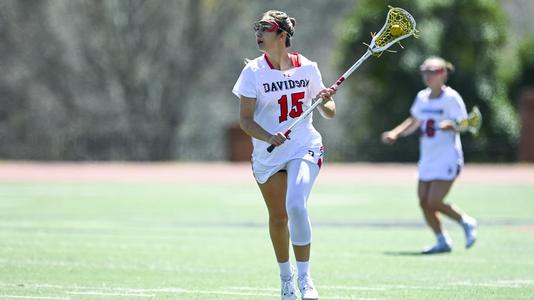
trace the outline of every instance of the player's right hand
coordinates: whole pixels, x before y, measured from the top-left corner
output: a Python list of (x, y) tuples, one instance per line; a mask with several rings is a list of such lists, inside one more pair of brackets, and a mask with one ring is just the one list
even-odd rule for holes
[(398, 137), (395, 135), (390, 131), (387, 131), (382, 134), (382, 142), (389, 145), (394, 144)]
[(267, 142), (271, 144), (272, 145), (278, 146), (284, 143), (288, 138), (281, 132), (277, 132), (269, 138)]

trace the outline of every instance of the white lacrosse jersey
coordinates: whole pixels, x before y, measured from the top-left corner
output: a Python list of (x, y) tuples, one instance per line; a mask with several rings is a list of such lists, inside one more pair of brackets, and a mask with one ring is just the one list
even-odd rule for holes
[[(324, 87), (321, 74), (316, 63), (295, 52), (291, 54), (293, 69), (282, 71), (273, 68), (266, 54), (248, 62), (242, 71), (232, 91), (238, 98), (242, 96), (256, 99), (254, 121), (269, 133), (283, 132), (307, 109), (312, 105), (312, 101)], [(269, 154), (266, 149), (271, 145), (265, 142), (252, 137), (253, 148), (252, 161), (258, 165), (266, 167), (272, 167), (284, 164), (292, 159), (301, 158), (302, 153), (307, 153), (307, 149), (318, 149), (322, 147), (322, 137), (312, 125), (313, 117), (313, 112), (302, 122), (293, 128), (289, 136), (290, 140), (277, 147)]]
[(463, 165), (463, 155), (461, 142), (459, 133), (452, 131), (437, 130), (441, 122), (445, 120), (459, 121), (467, 118), (467, 112), (462, 97), (453, 89), (449, 87), (443, 87), (441, 95), (437, 98), (429, 98), (431, 92), (431, 88), (426, 88), (418, 93), (410, 110), (411, 115), (421, 123), (420, 130), (420, 146), (419, 173), (421, 180), (452, 179), (457, 175), (457, 168)]

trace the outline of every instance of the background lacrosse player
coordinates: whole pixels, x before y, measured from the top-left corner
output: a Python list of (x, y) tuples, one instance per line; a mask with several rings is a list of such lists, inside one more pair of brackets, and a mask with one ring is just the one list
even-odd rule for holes
[(382, 136), (383, 143), (392, 144), (400, 137), (408, 135), (420, 128), (421, 135), (420, 140), (420, 157), (418, 167), (419, 176), (418, 191), (419, 202), (427, 223), (436, 235), (438, 241), (435, 245), (423, 250), (424, 254), (447, 252), (451, 251), (451, 239), (443, 229), (439, 217), (440, 212), (457, 221), (463, 226), (466, 237), (466, 248), (470, 248), (475, 243), (477, 222), (452, 205), (443, 202), (464, 163), (459, 131), (457, 124), (467, 118), (465, 105), (460, 95), (453, 89), (445, 84), (448, 72), (453, 70), (453, 65), (439, 57), (429, 57), (420, 67), (426, 88), (418, 93), (410, 110), (411, 116), (392, 130), (384, 132)]
[[(233, 89), (233, 93), (240, 98), (240, 124), (242, 129), (252, 137), (253, 145), (252, 163), (253, 173), (266, 203), (269, 214), (269, 228), (271, 240), (280, 269), (282, 299), (296, 299), (293, 270), (289, 258), (289, 237), (293, 246), (298, 272), (298, 285), (303, 299), (318, 299), (318, 294), (311, 279), (309, 268), (311, 237), (311, 228), (307, 208), (307, 200), (322, 163), (323, 149), (321, 136), (312, 125), (312, 115), (293, 129), (289, 141), (283, 133), (294, 118), (298, 118), (312, 103), (312, 99), (318, 95), (325, 100), (318, 108), (325, 118), (332, 118), (335, 114), (335, 105), (331, 97), (336, 91), (324, 87), (318, 65), (295, 52), (289, 53), (287, 48), (295, 31), (295, 20), (282, 11), (268, 11), (263, 15), (262, 19), (254, 24), (255, 36), (259, 49), (264, 54), (246, 64)], [(271, 154), (266, 149), (271, 145), (277, 146)]]

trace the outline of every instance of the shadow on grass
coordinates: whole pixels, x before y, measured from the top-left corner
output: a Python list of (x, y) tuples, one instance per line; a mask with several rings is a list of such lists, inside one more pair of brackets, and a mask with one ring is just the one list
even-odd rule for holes
[(425, 256), (419, 251), (387, 251), (382, 253), (385, 255), (390, 256)]
[(450, 252), (438, 253), (425, 254), (420, 251), (386, 251), (382, 254), (389, 256), (424, 256), (422, 257), (428, 256), (445, 255), (450, 254)]

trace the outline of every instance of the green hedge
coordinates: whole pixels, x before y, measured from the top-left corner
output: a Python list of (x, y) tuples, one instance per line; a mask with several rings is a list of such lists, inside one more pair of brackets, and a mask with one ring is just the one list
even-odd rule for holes
[(383, 24), (389, 5), (405, 8), (415, 17), (420, 34), (418, 39), (411, 38), (403, 42), (404, 50), (397, 47), (398, 53), (385, 53), (380, 58), (368, 60), (347, 83), (350, 103), (341, 108), (347, 141), (341, 148), (343, 158), (350, 160), (387, 161), (416, 161), (418, 154), (418, 139), (414, 137), (401, 140), (391, 148), (380, 143), (380, 134), (398, 124), (409, 115), (409, 109), (417, 92), (425, 87), (417, 69), (423, 60), (430, 55), (442, 56), (455, 65), (457, 71), (450, 75), (448, 84), (461, 93), (469, 111), (473, 105), (478, 105), (484, 116), (484, 124), (477, 139), (465, 134), (462, 138), (467, 161), (513, 161), (516, 157), (519, 130), (517, 113), (509, 98), (507, 72), (501, 68), (517, 65), (517, 56), (507, 54), (508, 25), (504, 12), (498, 1), (475, 0), (469, 1), (462, 0), (432, 1), (428, 0), (386, 1), (363, 0), (339, 27), (341, 46), (338, 55), (341, 70), (345, 70), (366, 50), (362, 43), (370, 41), (370, 32), (377, 32)]

